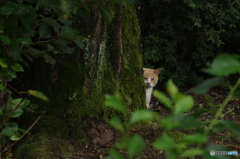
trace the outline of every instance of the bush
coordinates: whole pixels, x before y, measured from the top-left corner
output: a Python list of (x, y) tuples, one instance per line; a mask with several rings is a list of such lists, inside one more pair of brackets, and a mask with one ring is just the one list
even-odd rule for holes
[[(146, 144), (144, 138), (137, 134), (130, 136), (128, 132), (132, 126), (138, 122), (155, 120), (164, 129), (161, 135), (151, 144), (155, 149), (164, 151), (165, 155), (170, 159), (185, 157), (194, 157), (200, 155), (207, 159), (213, 158), (210, 154), (210, 150), (221, 151), (228, 151), (228, 148), (218, 145), (212, 145), (204, 146), (208, 141), (208, 135), (213, 131), (222, 131), (224, 127), (235, 135), (237, 139), (240, 139), (240, 126), (231, 121), (225, 121), (221, 119), (221, 115), (225, 106), (226, 106), (233, 96), (236, 91), (240, 86), (240, 77), (235, 85), (231, 87), (228, 95), (218, 109), (215, 107), (210, 108), (210, 110), (205, 110), (199, 107), (192, 115), (184, 115), (185, 112), (191, 110), (195, 104), (192, 96), (183, 94), (179, 92), (177, 86), (170, 79), (167, 84), (167, 91), (171, 98), (169, 98), (161, 92), (155, 91), (153, 93), (159, 100), (161, 102), (172, 111), (172, 114), (164, 118), (163, 118), (156, 113), (150, 110), (137, 110), (133, 112), (126, 124), (122, 122), (120, 118), (116, 116), (109, 120), (109, 124), (125, 135), (115, 146), (119, 149), (126, 149), (128, 157), (132, 158), (136, 156), (145, 148)], [(223, 83), (219, 78), (217, 83), (215, 79), (235, 73), (240, 70), (240, 61), (234, 56), (227, 54), (221, 54), (215, 58), (209, 68), (203, 69), (203, 71), (218, 77), (205, 82), (198, 86), (192, 89), (193, 92), (202, 94), (206, 94), (208, 90), (212, 87)], [(127, 112), (125, 105), (123, 105), (120, 96), (107, 96), (106, 98), (106, 105), (124, 114)], [(175, 141), (170, 135), (171, 132), (178, 129), (195, 130), (194, 133), (183, 136), (179, 141)], [(207, 125), (198, 119), (199, 115), (207, 111), (213, 111), (215, 114), (214, 118)], [(109, 158), (120, 159), (124, 158), (122, 154), (116, 150), (111, 149)]]
[(200, 70), (207, 61), (211, 60), (220, 52), (239, 53), (238, 45), (239, 37), (239, 31), (238, 18), (240, 14), (238, 8), (240, 4), (230, 0), (218, 1), (210, 2), (206, 0), (181, 1), (177, 0), (153, 0), (151, 1), (139, 1), (141, 8), (139, 11), (139, 15), (142, 37), (143, 58), (144, 66), (146, 67), (155, 68), (162, 67), (166, 70), (162, 75), (167, 79), (172, 78), (177, 83), (187, 83), (194, 84), (200, 80), (199, 78), (206, 78), (206, 74), (202, 74)]

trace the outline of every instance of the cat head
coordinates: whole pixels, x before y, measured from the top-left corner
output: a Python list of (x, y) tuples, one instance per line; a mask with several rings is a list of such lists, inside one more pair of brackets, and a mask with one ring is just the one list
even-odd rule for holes
[(157, 84), (158, 80), (158, 76), (160, 73), (162, 69), (161, 68), (157, 69), (143, 68), (144, 74), (144, 82), (146, 87), (153, 87)]

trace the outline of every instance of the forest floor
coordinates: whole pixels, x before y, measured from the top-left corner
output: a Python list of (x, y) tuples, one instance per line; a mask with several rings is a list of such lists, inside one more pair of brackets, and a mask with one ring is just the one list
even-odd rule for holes
[[(160, 135), (162, 130), (157, 129), (153, 126), (140, 128), (140, 126), (130, 132), (131, 135), (137, 133), (144, 137), (146, 141), (147, 145), (143, 152), (142, 152), (134, 159), (166, 159), (165, 155), (160, 151), (154, 149), (150, 144), (157, 139), (158, 135)], [(91, 144), (89, 145), (73, 142), (71, 142), (74, 146), (75, 152), (73, 157), (68, 157), (68, 159), (103, 159), (107, 156), (109, 151), (114, 145), (110, 145), (100, 146)], [(226, 130), (220, 133), (211, 133), (209, 136), (209, 140), (208, 144), (216, 144), (228, 147), (231, 151), (238, 151), (239, 155), (234, 157), (240, 158), (240, 140), (238, 140), (231, 135), (230, 135), (229, 131)], [(240, 99), (236, 98), (230, 101), (227, 105), (223, 112), (224, 116), (223, 119), (228, 120), (235, 121), (240, 126)], [(187, 114), (190, 114), (200, 107), (203, 108), (209, 108), (211, 107), (202, 95), (198, 95), (193, 93), (188, 93), (189, 87), (183, 87), (179, 88), (182, 93), (191, 95), (194, 99), (195, 102), (194, 107), (191, 111), (187, 112)], [(217, 107), (221, 104), (226, 97), (228, 92), (225, 88), (221, 87), (216, 88), (212, 89), (206, 95), (212, 100), (214, 105)], [(162, 117), (166, 117), (171, 113), (169, 109), (165, 107), (153, 97), (151, 103), (154, 111), (158, 112)], [(213, 118), (214, 114), (210, 111), (205, 113), (200, 116), (200, 120), (206, 123)], [(174, 133), (185, 134), (189, 134), (194, 132), (189, 130), (178, 130)], [(55, 156), (57, 157), (54, 159), (66, 159), (66, 157)], [(198, 156), (197, 159), (205, 159), (201, 156)], [(123, 154), (127, 152), (119, 149)]]
[[(157, 134), (161, 134), (152, 127), (145, 129), (132, 129), (131, 135), (137, 133), (143, 136), (146, 140), (147, 145), (143, 152), (140, 153), (136, 159), (162, 159), (166, 158), (164, 154), (160, 151), (153, 149), (151, 143), (156, 140)], [(107, 157), (109, 150), (113, 147), (110, 145), (103, 146), (91, 145), (83, 145), (79, 143), (75, 143), (75, 153), (73, 158), (86, 159), (103, 159)], [(240, 158), (240, 140), (235, 139), (227, 130), (220, 133), (214, 133), (210, 134), (209, 139), (209, 144), (216, 144), (228, 147), (231, 151), (238, 151), (239, 155), (234, 157)], [(224, 110), (224, 115), (223, 119), (228, 120), (235, 121), (240, 126), (240, 99), (236, 98), (230, 101)], [(223, 101), (226, 97), (228, 92), (225, 88), (219, 87), (210, 90), (207, 95), (212, 100), (214, 105), (218, 107)], [(181, 92), (193, 96), (195, 102), (194, 109), (186, 113), (190, 114), (199, 107), (204, 108), (210, 108), (209, 104), (202, 95), (198, 95), (193, 93), (187, 93), (189, 88), (185, 87), (179, 88)], [(151, 103), (154, 111), (158, 112), (163, 117), (167, 116), (171, 113), (169, 109), (165, 107), (153, 97)], [(206, 123), (214, 117), (213, 112), (209, 112), (201, 115), (200, 120)], [(188, 134), (193, 132), (191, 131), (180, 131), (179, 129), (179, 133)], [(203, 156), (198, 156), (197, 159), (203, 159)], [(124, 155), (124, 151), (122, 151)]]

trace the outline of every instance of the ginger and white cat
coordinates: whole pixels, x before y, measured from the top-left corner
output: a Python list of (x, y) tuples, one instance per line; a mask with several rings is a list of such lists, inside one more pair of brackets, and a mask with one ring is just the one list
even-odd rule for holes
[(143, 68), (144, 74), (144, 79), (146, 94), (146, 105), (148, 110), (150, 108), (149, 104), (150, 104), (151, 97), (153, 89), (153, 87), (155, 87), (158, 81), (158, 76), (160, 73), (162, 69), (161, 68), (157, 69)]

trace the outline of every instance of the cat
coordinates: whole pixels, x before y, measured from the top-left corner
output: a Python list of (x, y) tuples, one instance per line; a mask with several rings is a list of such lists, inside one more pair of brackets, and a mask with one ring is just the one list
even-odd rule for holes
[(158, 81), (158, 76), (160, 73), (162, 69), (160, 68), (157, 69), (143, 68), (144, 74), (144, 79), (146, 94), (146, 105), (148, 110), (150, 108), (149, 104), (150, 104), (151, 97), (153, 89), (153, 87), (155, 87)]

